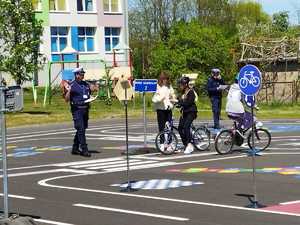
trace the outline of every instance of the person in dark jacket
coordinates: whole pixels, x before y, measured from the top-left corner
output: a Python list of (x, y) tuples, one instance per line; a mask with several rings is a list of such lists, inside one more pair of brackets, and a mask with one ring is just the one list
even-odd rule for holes
[(194, 91), (189, 85), (189, 81), (190, 81), (189, 77), (181, 77), (178, 82), (179, 88), (182, 93), (182, 97), (178, 99), (178, 103), (177, 103), (181, 108), (181, 112), (182, 114), (180, 118), (178, 129), (180, 136), (185, 147), (184, 153), (186, 154), (190, 154), (194, 151), (194, 147), (191, 142), (192, 137), (191, 136), (191, 127), (192, 123), (197, 117), (197, 107), (195, 103), (196, 96)]
[(85, 72), (82, 68), (77, 68), (73, 70), (75, 76), (75, 80), (70, 83), (65, 85), (66, 92), (64, 97), (67, 102), (70, 102), (71, 110), (72, 115), (76, 132), (73, 143), (72, 151), (71, 153), (75, 155), (81, 155), (85, 157), (90, 157), (91, 155), (88, 150), (85, 133), (88, 127), (89, 111), (89, 103), (96, 99), (91, 96), (91, 91), (90, 86), (87, 82), (83, 81)]
[(225, 85), (225, 84), (222, 78), (221, 79), (220, 70), (218, 69), (212, 69), (211, 73), (211, 77), (208, 80), (207, 85), (207, 89), (210, 100), (211, 100), (213, 117), (214, 123), (214, 129), (220, 129), (220, 118), (222, 102), (222, 90), (223, 90), (222, 86)]

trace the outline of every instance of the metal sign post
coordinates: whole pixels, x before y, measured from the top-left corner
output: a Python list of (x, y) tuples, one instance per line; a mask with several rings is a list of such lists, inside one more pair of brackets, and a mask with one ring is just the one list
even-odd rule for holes
[(155, 79), (136, 79), (134, 82), (134, 88), (135, 92), (139, 92), (143, 94), (143, 115), (144, 133), (144, 147), (147, 147), (147, 129), (146, 110), (146, 92), (150, 92), (151, 93), (156, 92), (157, 86), (157, 80)]
[(114, 91), (117, 97), (120, 101), (123, 101), (125, 110), (125, 133), (126, 155), (127, 169), (126, 173), (127, 177), (127, 186), (123, 189), (119, 190), (122, 192), (131, 192), (136, 190), (131, 187), (130, 177), (130, 173), (129, 154), (128, 135), (128, 100), (132, 98), (133, 94), (132, 88), (128, 80), (122, 77), (122, 79), (118, 81), (118, 82)]
[(4, 214), (4, 218), (8, 218), (9, 214), (8, 213), (8, 184), (7, 165), (7, 160), (6, 141), (6, 129), (5, 110), (5, 93), (6, 87), (2, 85), (2, 76), (0, 72), (0, 113), (1, 133), (2, 154), (3, 174), (3, 192)]
[(253, 194), (254, 198), (253, 200), (249, 199), (251, 200), (251, 204), (245, 207), (252, 208), (260, 208), (264, 206), (260, 204), (259, 205), (257, 198), (257, 194), (256, 173), (256, 154), (257, 152), (255, 148), (254, 134), (255, 130), (254, 113), (254, 108), (255, 104), (254, 95), (259, 91), (262, 82), (261, 73), (257, 67), (253, 65), (246, 65), (240, 70), (239, 75), (239, 86), (242, 92), (247, 96), (246, 98), (246, 102), (251, 106), (252, 122), (252, 149), (250, 150), (250, 154), (252, 157), (252, 167), (253, 171), (252, 175), (253, 183)]

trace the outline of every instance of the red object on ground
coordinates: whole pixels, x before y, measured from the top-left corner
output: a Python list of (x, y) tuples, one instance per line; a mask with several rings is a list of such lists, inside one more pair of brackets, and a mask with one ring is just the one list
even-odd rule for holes
[(272, 206), (264, 208), (262, 208), (263, 210), (270, 211), (282, 212), (298, 214), (300, 215), (300, 203), (290, 203), (292, 204), (278, 205)]

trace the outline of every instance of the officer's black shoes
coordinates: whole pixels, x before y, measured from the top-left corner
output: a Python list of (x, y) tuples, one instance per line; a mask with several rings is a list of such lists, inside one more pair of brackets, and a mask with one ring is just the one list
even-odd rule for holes
[(84, 157), (91, 157), (91, 154), (87, 151), (83, 151), (79, 153), (81, 154), (80, 155)]
[(76, 155), (80, 155), (81, 153), (82, 152), (78, 149), (72, 149), (71, 154)]

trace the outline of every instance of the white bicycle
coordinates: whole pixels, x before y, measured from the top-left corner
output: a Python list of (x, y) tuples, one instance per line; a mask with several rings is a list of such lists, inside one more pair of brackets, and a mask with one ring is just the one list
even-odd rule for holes
[(249, 84), (253, 86), (254, 87), (258, 87), (260, 85), (260, 81), (258, 77), (253, 76), (253, 74), (256, 72), (252, 71), (246, 71), (244, 77), (240, 79), (240, 86), (243, 88), (247, 87), (248, 85)]

